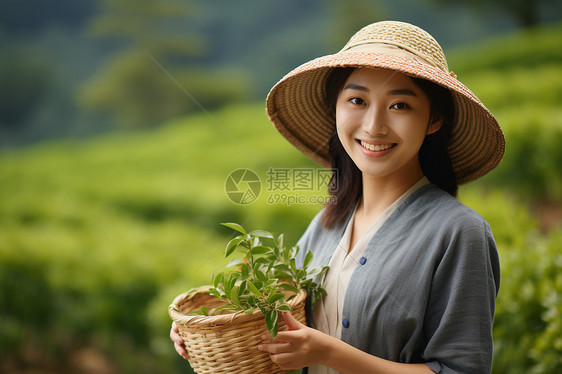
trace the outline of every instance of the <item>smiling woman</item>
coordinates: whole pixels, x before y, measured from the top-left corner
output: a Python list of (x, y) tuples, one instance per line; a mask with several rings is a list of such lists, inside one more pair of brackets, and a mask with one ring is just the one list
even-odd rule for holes
[[(427, 133), (419, 150), (419, 162), (423, 174), (434, 184), (453, 196), (457, 194), (458, 186), (447, 148), (451, 135), (451, 129), (454, 118), (454, 103), (450, 92), (445, 88), (426, 80), (410, 77), (398, 72), (384, 69), (360, 69), (362, 75), (379, 75), (380, 79), (388, 79), (374, 84), (383, 83), (374, 87), (372, 93), (381, 98), (385, 94), (384, 87), (386, 85), (386, 95), (389, 99), (387, 111), (392, 112), (407, 113), (412, 114), (412, 110), (419, 110), (420, 105), (429, 105), (429, 113), (424, 113), (422, 120), (426, 117), (426, 122), (417, 127), (427, 127)], [(330, 190), (334, 194), (333, 198), (341, 203), (328, 205), (322, 221), (327, 227), (337, 222), (341, 222), (354, 207), (362, 190), (362, 171), (349, 156), (349, 152), (342, 146), (343, 142), (338, 135), (343, 131), (334, 131), (330, 140), (330, 154), (333, 161), (333, 167), (339, 170), (338, 179), (334, 178)], [(362, 96), (354, 97), (353, 90), (358, 91), (364, 95), (371, 92), (367, 87), (352, 82), (354, 68), (335, 68), (328, 79), (326, 100), (334, 109), (334, 118), (338, 98), (343, 101), (342, 95), (349, 94), (348, 99), (355, 105), (367, 106)], [(371, 144), (361, 139), (355, 140), (367, 150), (376, 152), (364, 152), (372, 157), (383, 156), (390, 152), (382, 152), (398, 144), (378, 141), (379, 144)], [(339, 107), (338, 116), (348, 115), (349, 119), (341, 118), (339, 122), (345, 133), (346, 122), (354, 120), (343, 105)], [(340, 180), (348, 180), (351, 191), (335, 186), (341, 186)], [(410, 88), (391, 88), (401, 82)], [(420, 121), (415, 116), (413, 121)], [(417, 107), (412, 107), (415, 101)]]
[[(492, 357), (492, 327), (499, 282), (499, 260), (495, 242), (488, 224), (482, 217), (456, 199), (457, 184), (465, 183), (486, 174), (500, 162), (504, 151), (504, 138), (496, 120), (483, 104), (450, 72), (441, 47), (429, 34), (415, 26), (400, 22), (384, 21), (367, 26), (354, 35), (340, 52), (305, 63), (288, 74), (272, 88), (267, 99), (267, 114), (277, 130), (308, 157), (333, 171), (329, 192), (336, 199), (319, 212), (299, 241), (298, 246), (314, 252), (313, 266), (330, 266), (325, 278), (317, 280), (327, 292), (308, 313), (308, 326), (298, 323), (290, 313), (283, 313), (283, 320), (289, 328), (272, 339), (265, 335), (258, 349), (269, 354), (272, 361), (284, 369), (300, 369), (311, 374), (352, 373), (490, 373)], [(182, 353), (180, 340), (172, 333), (178, 352)], [(297, 255), (296, 264), (302, 264), (305, 259)]]
[(388, 70), (359, 68), (355, 70), (348, 79), (337, 100), (336, 109), (336, 120), (338, 137), (346, 152), (363, 174), (363, 178), (386, 183), (413, 184), (423, 176), (418, 156), (418, 152), (426, 136), (439, 130), (441, 121), (430, 122), (430, 109), (429, 100), (422, 90), (418, 88), (410, 78), (400, 73)]

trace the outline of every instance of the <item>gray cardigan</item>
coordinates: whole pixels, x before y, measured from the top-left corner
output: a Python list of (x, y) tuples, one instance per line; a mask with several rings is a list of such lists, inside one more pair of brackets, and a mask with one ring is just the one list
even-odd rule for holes
[[(372, 238), (362, 258), (357, 260), (357, 266), (352, 276), (344, 298), (342, 340), (359, 349), (381, 358), (404, 363), (425, 363), (436, 373), (490, 373), (492, 358), (492, 329), (495, 303), (500, 281), (499, 261), (496, 247), (489, 225), (481, 216), (435, 186), (430, 184), (421, 188), (408, 197), (387, 220)], [(321, 225), (322, 210), (314, 219), (298, 243), (301, 249), (297, 264), (301, 264), (306, 248), (315, 253), (312, 266), (327, 265), (344, 232), (346, 223), (327, 229)], [(311, 326), (315, 323), (309, 319)]]

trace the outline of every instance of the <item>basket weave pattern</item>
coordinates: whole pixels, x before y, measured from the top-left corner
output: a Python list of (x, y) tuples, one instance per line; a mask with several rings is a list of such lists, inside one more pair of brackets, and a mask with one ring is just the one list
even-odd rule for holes
[[(211, 316), (195, 315), (186, 315), (192, 310), (205, 306), (209, 309), (222, 305), (214, 296), (201, 293), (179, 295), (170, 306), (169, 311), (170, 316), (178, 326), (180, 335), (185, 341), (190, 363), (194, 371), (199, 374), (219, 374), (223, 373), (242, 374), (273, 374), (286, 372), (270, 360), (269, 354), (259, 351), (257, 347), (261, 342), (261, 335), (267, 330), (263, 313), (258, 310), (251, 315), (247, 315), (241, 312)], [(306, 292), (302, 291), (294, 298), (286, 303), (292, 307), (291, 314), (301, 323), (306, 324), (305, 311)], [(286, 326), (280, 319), (279, 324), (279, 331), (287, 330)]]

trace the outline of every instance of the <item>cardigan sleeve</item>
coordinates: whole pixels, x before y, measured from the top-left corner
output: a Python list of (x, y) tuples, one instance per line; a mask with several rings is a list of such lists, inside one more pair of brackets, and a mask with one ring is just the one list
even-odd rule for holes
[(429, 368), (437, 373), (490, 373), (492, 361), (492, 330), (495, 301), (499, 287), (499, 260), (495, 243), (489, 226), (481, 217), (463, 221), (462, 226), (445, 236), (444, 253), (436, 267), (431, 284), (431, 288), (425, 316), (424, 331), (428, 341), (423, 355)]

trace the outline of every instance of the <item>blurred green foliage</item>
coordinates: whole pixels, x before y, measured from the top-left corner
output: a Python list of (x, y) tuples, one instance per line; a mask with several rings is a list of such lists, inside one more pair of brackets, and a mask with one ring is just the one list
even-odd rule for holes
[(547, 236), (541, 235), (536, 219), (532, 218), (524, 204), (521, 204), (515, 196), (507, 194), (501, 189), (486, 193), (480, 188), (472, 186), (462, 188), (461, 193), (463, 202), (482, 214), (492, 227), (499, 251), (501, 264), (501, 282), (496, 307), (496, 314), (494, 324), (494, 352), (493, 373), (504, 374), (535, 373), (554, 373), (562, 370), (562, 274), (562, 227), (554, 230)]
[(0, 113), (0, 136), (5, 128), (12, 129), (21, 126), (30, 115), (33, 109), (44, 99), (51, 87), (52, 81), (52, 66), (41, 50), (37, 48), (6, 43), (6, 38), (0, 37), (0, 54), (2, 58), (0, 62)]
[[(468, 12), (469, 4), (443, 6), (432, 1), (406, 0), (383, 1), (293, 0), (245, 0), (244, 5), (228, 0), (114, 0), (58, 0), (54, 6), (41, 0), (3, 0), (0, 16), (0, 55), (6, 60), (15, 60), (16, 66), (0, 70), (0, 81), (4, 82), (3, 108), (21, 113), (18, 121), (0, 111), (0, 148), (14, 147), (65, 137), (83, 138), (122, 128), (158, 126), (169, 118), (197, 110), (197, 105), (181, 91), (187, 91), (208, 109), (247, 98), (262, 99), (281, 74), (309, 59), (338, 50), (358, 27), (384, 18), (404, 20), (420, 26), (430, 32), (445, 48), (513, 29), (515, 25), (506, 12)], [(543, 0), (529, 4), (537, 8), (541, 23), (556, 22), (562, 19), (561, 5)], [(40, 56), (33, 57), (33, 64), (22, 55), (9, 57), (9, 49), (21, 47), (31, 50), (41, 50)], [(174, 76), (183, 88), (166, 81), (167, 75), (158, 64)], [(467, 61), (479, 63), (469, 56)], [(40, 75), (35, 66), (44, 72)]]
[(541, 67), (548, 64), (559, 65), (562, 58), (562, 41), (560, 37), (562, 33), (562, 24), (555, 24), (520, 30), (520, 31), (482, 41), (470, 46), (454, 49), (447, 54), (450, 68), (459, 74), (480, 73), (484, 70), (501, 70), (515, 68), (522, 68)]
[(467, 1), (455, 0), (430, 0), (430, 1), (444, 5), (459, 4), (467, 4), (474, 11), (478, 14), (495, 9), (499, 9), (508, 14), (522, 27), (529, 27), (537, 25), (541, 18), (541, 13), (543, 13), (543, 9), (549, 9), (556, 8), (559, 3), (555, 0), (535, 0), (531, 1), (527, 0), (471, 0)]
[(506, 137), (506, 151), (504, 159), (495, 171), (478, 182), (513, 190), (523, 199), (533, 201), (539, 200), (558, 203), (562, 202), (562, 108), (562, 25), (525, 30), (500, 38), (496, 38), (475, 46), (450, 52), (449, 67), (456, 72), (460, 80), (468, 86), (485, 104), (493, 113), (501, 125)]
[[(29, 367), (58, 372), (85, 372), (73, 358), (84, 349), (96, 349), (118, 373), (188, 372), (188, 365), (177, 356), (168, 337), (170, 323), (166, 308), (177, 294), (209, 282), (213, 272), (224, 267), (222, 251), (231, 233), (218, 222), (239, 222), (246, 227), (285, 233), (287, 244), (295, 243), (321, 205), (302, 204), (290, 206), (268, 203), (267, 176), (268, 168), (316, 167), (278, 135), (264, 115), (263, 102), (255, 105), (235, 105), (210, 113), (201, 113), (171, 121), (161, 128), (119, 133), (82, 142), (59, 141), (21, 150), (3, 151), (0, 155), (0, 372), (12, 372)], [(479, 182), (461, 188), (460, 199), (483, 215), (492, 227), (500, 252), (502, 275), (494, 332), (495, 346), (494, 373), (552, 373), (562, 370), (562, 309), (562, 227), (543, 235), (522, 196), (537, 200), (547, 195), (560, 202), (560, 150), (559, 67), (552, 59), (546, 62), (499, 67), (494, 63), (464, 72), (451, 65), (465, 83), (474, 90), (497, 116), (506, 133), (507, 151), (501, 166)], [(229, 173), (238, 168), (250, 168), (259, 174), (264, 187), (257, 201), (247, 206), (234, 205), (225, 194), (224, 183)], [(487, 47), (470, 49), (471, 61), (499, 61)], [(559, 27), (536, 33), (535, 45), (557, 42)], [(508, 37), (525, 40), (525, 34)]]
[(248, 98), (250, 80), (247, 74), (231, 69), (209, 69), (193, 61), (204, 53), (204, 43), (199, 37), (187, 32), (185, 23), (195, 16), (192, 4), (169, 0), (155, 2), (151, 0), (113, 0), (102, 2), (102, 10), (91, 22), (90, 29), (92, 34), (99, 37), (110, 37), (114, 40), (121, 40), (128, 46), (118, 53), (102, 68), (100, 72), (81, 88), (78, 101), (87, 111), (107, 114), (123, 127), (139, 127), (156, 126), (172, 118), (191, 112), (199, 106), (203, 106), (211, 110), (227, 103), (239, 102)]
[(215, 109), (228, 102), (230, 103), (242, 101), (247, 98), (249, 80), (245, 74), (232, 70), (224, 69), (212, 71), (199, 68), (173, 68), (164, 66), (146, 51), (133, 50), (123, 53), (108, 64), (99, 76), (87, 83), (80, 92), (79, 103), (88, 110), (110, 113), (121, 127), (134, 128), (159, 125), (169, 119), (196, 110), (201, 105), (209, 110)]
[[(42, 145), (23, 151), (3, 152), (0, 164), (0, 293), (0, 368), (51, 365), (58, 370), (69, 367), (79, 371), (69, 360), (71, 353), (86, 347), (94, 347), (109, 357), (119, 373), (185, 372), (186, 365), (170, 349), (168, 333), (170, 323), (166, 308), (177, 294), (209, 282), (211, 273), (225, 266), (223, 252), (229, 233), (219, 222), (237, 220), (253, 228), (286, 228), (287, 242), (295, 242), (319, 206), (296, 206), (289, 210), (281, 206), (269, 206), (264, 195), (252, 206), (238, 206), (229, 201), (224, 191), (224, 182), (229, 172), (240, 167), (249, 167), (258, 171), (265, 185), (267, 167), (275, 164), (279, 166), (302, 165), (303, 158), (287, 144), (283, 144), (265, 117), (260, 106), (234, 107), (211, 115), (203, 114), (179, 120), (157, 131), (146, 131), (135, 134), (125, 133), (80, 143), (62, 142)], [(22, 347), (32, 347), (38, 360), (28, 356)], [(145, 357), (135, 364), (135, 357)]]

